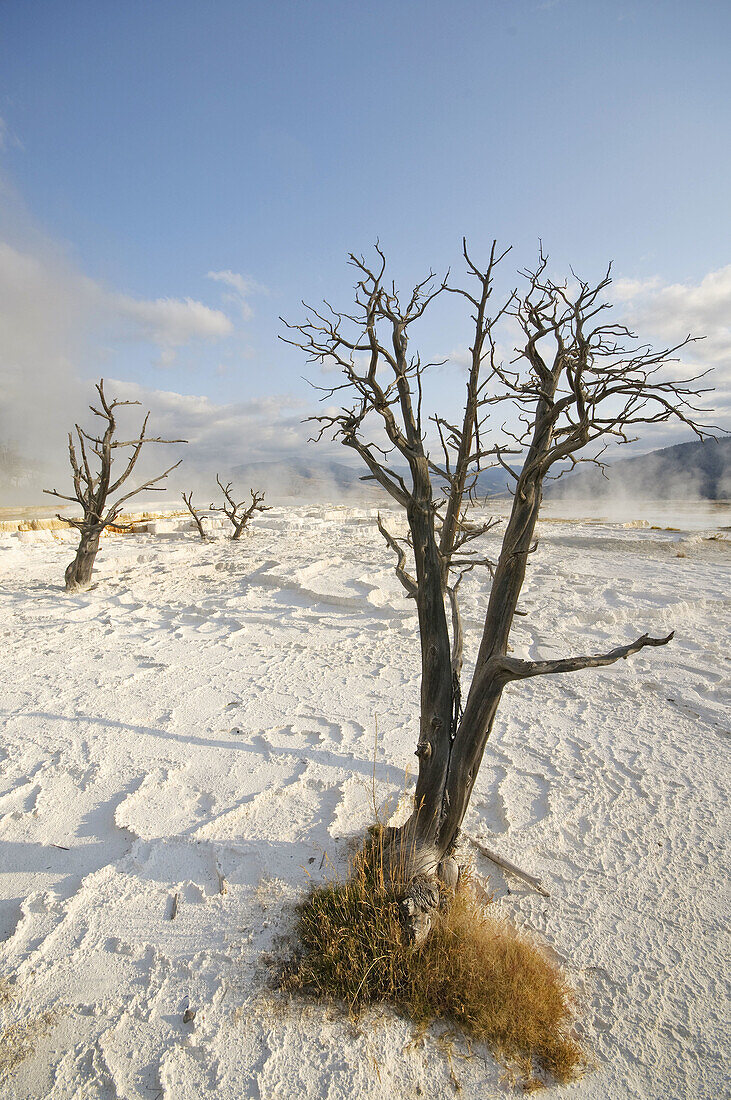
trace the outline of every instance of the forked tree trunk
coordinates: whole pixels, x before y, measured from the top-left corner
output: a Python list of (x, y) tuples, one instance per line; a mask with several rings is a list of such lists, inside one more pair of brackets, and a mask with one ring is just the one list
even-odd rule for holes
[(419, 608), (422, 651), (422, 678), (420, 739), (417, 751), (419, 766), (414, 812), (408, 822), (393, 837), (391, 842), (393, 867), (406, 883), (416, 875), (441, 875), (449, 882), (455, 871), (448, 865), (469, 801), (473, 786), (507, 679), (501, 659), (507, 652), (509, 634), (526, 571), (526, 562), (535, 530), (541, 495), (540, 486), (532, 486), (521, 499), (516, 495), (493, 582), (482, 642), (471, 686), (460, 720), (453, 722), (453, 686), (444, 606)]
[(423, 531), (409, 512), (419, 587), (417, 598), (422, 654), (422, 679), (420, 740), (417, 749), (419, 768), (413, 814), (401, 829), (394, 832), (387, 847), (389, 867), (393, 880), (409, 887), (403, 904), (410, 933), (417, 942), (425, 937), (431, 925), (431, 914), (439, 901), (438, 879), (448, 886), (454, 886), (460, 872), (453, 855), (474, 784), (508, 676), (502, 659), (507, 655), (509, 635), (526, 572), (542, 498), (542, 459), (552, 444), (551, 428), (538, 412), (533, 439), (516, 490), (492, 584), (481, 644), (467, 700), (461, 716), (455, 715), (454, 685), (443, 586), (430, 578), (429, 547), (437, 545), (425, 526)]
[(68, 566), (65, 572), (65, 588), (67, 592), (72, 593), (86, 590), (90, 587), (95, 558), (98, 552), (101, 533), (101, 529), (95, 529), (91, 531), (82, 530), (80, 542), (75, 558)]
[[(508, 655), (508, 642), (533, 543), (545, 476), (592, 445), (600, 451), (610, 441), (628, 442), (628, 430), (677, 418), (702, 438), (704, 431), (694, 420), (702, 375), (664, 380), (657, 372), (692, 338), (658, 351), (641, 344), (624, 325), (600, 323), (610, 272), (594, 286), (575, 277), (575, 286), (555, 283), (547, 276), (547, 258), (541, 249), (536, 270), (525, 272), (527, 293), (513, 292), (492, 316), (488, 311), (494, 267), (502, 260), (494, 241), (486, 269), (475, 266), (463, 241), (463, 253), (474, 291), (435, 282), (432, 274), (416, 285), (406, 305), (386, 277), (386, 257), (377, 243), (375, 268), (353, 253), (349, 260), (358, 272), (355, 314), (309, 309), (305, 323), (287, 327), (299, 336), (287, 341), (307, 353), (309, 361), (338, 366), (346, 380), (325, 393), (330, 398), (348, 389), (355, 402), (314, 418), (320, 425), (317, 439), (330, 430), (361, 457), (369, 473), (407, 513), (409, 538), (391, 534), (378, 517), (378, 528), (397, 558), (396, 575), (417, 607), (421, 649), (421, 707), (418, 746), (419, 769), (413, 814), (402, 828), (389, 830), (384, 850), (386, 869), (393, 883), (403, 888), (407, 926), (416, 941), (426, 936), (440, 895), (439, 879), (452, 886), (458, 875), (454, 850), (504, 688), (512, 680), (611, 664), (647, 646), (663, 646), (673, 638), (644, 636), (605, 654), (526, 662)], [(408, 331), (439, 294), (457, 293), (470, 303), (474, 331), (465, 406), (461, 426), (443, 415), (432, 415), (443, 453), (440, 462), (430, 458), (422, 406), (424, 375), (430, 364), (408, 351)], [(491, 458), (515, 479), (513, 503), (497, 565), (465, 547), (492, 524), (470, 524), (466, 510), (484, 461)], [(462, 711), (462, 631), (456, 590), (466, 572), (479, 565), (495, 568), (475, 670)], [(515, 319), (526, 340), (507, 366), (498, 357), (494, 328), (503, 316)], [(490, 410), (509, 400), (521, 425), (516, 434), (505, 427), (508, 442), (487, 438)], [(388, 439), (386, 448), (367, 433), (373, 414)], [(411, 485), (388, 456), (392, 453), (408, 463)], [(526, 455), (520, 473), (512, 467), (513, 456)], [(445, 603), (450, 598), (453, 637), (449, 633)], [(413, 552), (415, 575), (409, 574), (408, 553)]]

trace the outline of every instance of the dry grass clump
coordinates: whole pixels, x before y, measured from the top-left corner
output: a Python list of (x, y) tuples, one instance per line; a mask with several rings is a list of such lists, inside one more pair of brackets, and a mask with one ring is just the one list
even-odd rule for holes
[(572, 1032), (572, 992), (565, 977), (541, 947), (492, 914), (477, 900), (467, 874), (453, 897), (447, 898), (430, 935), (421, 947), (412, 947), (405, 941), (396, 892), (385, 887), (378, 861), (382, 848), (376, 835), (355, 858), (348, 879), (315, 886), (298, 911), (299, 953), (286, 967), (283, 988), (344, 1002), (353, 1014), (370, 1004), (386, 1002), (424, 1028), (436, 1020), (456, 1025), (470, 1038), (485, 1042), (511, 1078), (530, 1091), (553, 1081), (564, 1084), (579, 1076), (587, 1061)]

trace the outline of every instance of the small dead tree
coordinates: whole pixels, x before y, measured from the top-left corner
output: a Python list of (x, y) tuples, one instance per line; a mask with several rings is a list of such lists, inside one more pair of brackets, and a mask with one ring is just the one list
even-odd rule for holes
[[(99, 409), (90, 404), (89, 409), (102, 422), (97, 436), (75, 424), (77, 442), (71, 432), (68, 436), (69, 460), (72, 468), (74, 496), (65, 495), (55, 490), (43, 490), (49, 495), (81, 505), (83, 515), (80, 519), (62, 516), (57, 517), (80, 530), (80, 542), (76, 555), (65, 571), (66, 592), (77, 592), (89, 587), (102, 530), (111, 525), (129, 530), (129, 525), (119, 525), (116, 521), (126, 501), (144, 491), (164, 491), (164, 487), (156, 485), (181, 464), (180, 460), (156, 477), (151, 479), (109, 503), (109, 497), (116, 493), (131, 475), (144, 445), (148, 443), (183, 443), (188, 441), (149, 437), (145, 435), (150, 412), (146, 413), (139, 435), (130, 440), (114, 439), (117, 429), (116, 410), (122, 406), (140, 405), (138, 401), (107, 400), (104, 390), (104, 379), (95, 384), (99, 399)], [(115, 476), (113, 465), (116, 450), (131, 448), (126, 455), (125, 464)]]
[[(498, 309), (490, 309), (495, 267), (506, 256), (493, 245), (487, 266), (479, 268), (463, 243), (463, 253), (471, 286), (454, 287), (430, 274), (403, 303), (393, 282), (387, 282), (385, 254), (376, 245), (377, 263), (369, 267), (363, 257), (349, 256), (357, 275), (354, 311), (309, 308), (305, 324), (289, 326), (287, 341), (305, 352), (310, 362), (339, 368), (345, 381), (323, 392), (327, 401), (346, 392), (355, 400), (346, 408), (318, 417), (318, 440), (327, 432), (358, 454), (375, 480), (407, 514), (408, 536), (393, 535), (379, 516), (378, 528), (396, 558), (396, 573), (408, 596), (416, 601), (421, 647), (421, 705), (417, 754), (419, 766), (413, 813), (407, 822), (388, 836), (386, 851), (395, 881), (404, 887), (403, 908), (409, 933), (417, 942), (427, 934), (439, 895), (437, 879), (454, 885), (459, 872), (453, 853), (504, 687), (512, 681), (609, 665), (646, 647), (666, 645), (672, 637), (641, 637), (604, 654), (529, 662), (508, 656), (509, 637), (534, 540), (544, 481), (581, 461), (596, 460), (608, 441), (627, 442), (634, 427), (677, 419), (700, 436), (706, 434), (694, 419), (701, 375), (677, 380), (661, 371), (687, 342), (657, 351), (639, 343), (624, 325), (604, 321), (609, 271), (595, 286), (575, 277), (571, 284), (552, 281), (542, 249), (535, 269), (523, 272), (525, 287), (510, 294)], [(429, 445), (422, 386), (430, 365), (408, 349), (412, 329), (437, 296), (448, 292), (461, 296), (471, 310), (471, 349), (464, 407), (459, 420), (437, 413), (431, 417), (433, 446)], [(480, 470), (499, 465), (511, 479), (513, 502), (497, 561), (491, 561), (473, 545), (496, 521), (474, 521), (469, 514)], [(493, 577), (474, 673), (466, 691), (462, 688), (463, 632), (459, 608), (459, 586), (466, 573), (483, 565)], [(504, 318), (521, 333), (514, 358), (505, 365), (496, 350), (496, 327)], [(487, 439), (487, 413), (506, 401), (512, 408), (518, 427)]]
[(201, 539), (203, 540), (207, 540), (207, 534), (203, 526), (201, 516), (196, 510), (192, 502), (192, 490), (186, 495), (185, 491), (181, 494), (182, 498), (196, 525)]
[(246, 501), (237, 502), (232, 494), (232, 483), (223, 484), (217, 474), (216, 480), (225, 497), (222, 506), (210, 505), (210, 510), (225, 513), (233, 528), (232, 540), (239, 540), (249, 521), (255, 512), (262, 512), (271, 509), (263, 504), (265, 493), (250, 489), (251, 503), (245, 508)]

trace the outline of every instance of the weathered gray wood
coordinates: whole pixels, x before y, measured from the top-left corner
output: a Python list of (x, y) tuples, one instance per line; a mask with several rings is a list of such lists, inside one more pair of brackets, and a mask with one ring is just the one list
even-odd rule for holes
[[(378, 528), (396, 557), (396, 573), (408, 595), (416, 600), (421, 647), (421, 699), (417, 753), (419, 765), (413, 813), (405, 825), (389, 834), (384, 854), (393, 876), (405, 884), (403, 912), (411, 936), (417, 940), (428, 933), (436, 895), (424, 885), (432, 876), (454, 877), (455, 845), (505, 685), (513, 680), (610, 664), (646, 646), (664, 645), (672, 638), (642, 638), (605, 655), (529, 663), (508, 657), (509, 638), (535, 537), (545, 477), (559, 464), (596, 460), (586, 449), (609, 439), (625, 443), (634, 427), (676, 418), (700, 436), (709, 433), (696, 421), (702, 376), (665, 379), (657, 373), (690, 339), (655, 352), (620, 324), (602, 323), (609, 272), (593, 286), (577, 278), (572, 289), (550, 280), (542, 250), (535, 270), (522, 273), (528, 289), (511, 292), (494, 312), (488, 313), (496, 265), (503, 259), (494, 242), (486, 268), (479, 269), (462, 243), (468, 274), (477, 283), (476, 293), (427, 276), (403, 305), (394, 284), (385, 281), (386, 257), (377, 244), (378, 263), (370, 268), (362, 257), (349, 257), (358, 275), (354, 313), (310, 310), (304, 325), (288, 325), (288, 341), (306, 352), (310, 361), (340, 368), (346, 381), (324, 392), (327, 401), (347, 390), (354, 398), (353, 406), (316, 417), (319, 439), (329, 431), (362, 458), (370, 474), (407, 513), (409, 539), (392, 536), (379, 516)], [(447, 291), (461, 295), (472, 309), (471, 359), (461, 423), (455, 425), (441, 415), (432, 416), (443, 455), (439, 463), (428, 453), (422, 408), (424, 376), (430, 365), (408, 350), (410, 330), (437, 296)], [(497, 464), (513, 479), (513, 501), (496, 564), (470, 545), (496, 522), (470, 523), (468, 507), (479, 470)], [(463, 634), (457, 588), (466, 571), (486, 566), (492, 579), (475, 669), (462, 710)], [(522, 333), (523, 345), (507, 366), (496, 355), (495, 325), (507, 315)], [(522, 431), (485, 439), (488, 414), (506, 400), (519, 415)], [(410, 483), (366, 432), (372, 419), (378, 421), (392, 451), (408, 466)], [(451, 605), (452, 638), (450, 642), (445, 600)]]
[[(101, 535), (105, 528), (115, 523), (125, 502), (144, 491), (164, 491), (157, 483), (166, 478), (180, 464), (180, 460), (161, 474), (119, 497), (111, 505), (107, 499), (116, 493), (131, 475), (144, 445), (148, 443), (186, 443), (181, 439), (172, 440), (146, 436), (146, 429), (150, 413), (145, 414), (140, 434), (132, 440), (116, 440), (117, 423), (115, 412), (119, 407), (141, 404), (136, 401), (107, 400), (104, 390), (104, 379), (96, 384), (100, 407), (89, 406), (91, 411), (104, 425), (103, 433), (95, 436), (76, 424), (76, 444), (72, 433), (68, 433), (68, 450), (73, 479), (74, 496), (62, 494), (56, 490), (43, 490), (46, 494), (81, 505), (82, 518), (58, 516), (80, 531), (80, 541), (75, 558), (65, 570), (66, 592), (81, 591), (89, 587)], [(113, 467), (115, 451), (131, 447), (124, 466), (116, 477)]]
[(200, 538), (205, 541), (208, 536), (203, 526), (201, 516), (196, 510), (192, 502), (192, 490), (186, 495), (185, 491), (181, 494), (182, 498), (196, 525)]
[(471, 837), (470, 842), (487, 858), (505, 870), (527, 882), (529, 885), (544, 897), (550, 897), (549, 892), (545, 888), (539, 878), (526, 872), (511, 861), (490, 849)]
[(250, 489), (251, 504), (245, 508), (245, 501), (237, 502), (232, 494), (232, 483), (223, 484), (218, 473), (215, 478), (225, 498), (221, 506), (210, 505), (210, 510), (224, 513), (231, 523), (233, 530), (231, 537), (232, 541), (239, 541), (254, 512), (262, 512), (271, 509), (263, 504), (265, 493)]

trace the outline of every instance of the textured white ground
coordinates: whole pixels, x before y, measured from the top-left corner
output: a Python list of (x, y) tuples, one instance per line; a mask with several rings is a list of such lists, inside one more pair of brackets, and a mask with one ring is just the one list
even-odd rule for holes
[[(0, 974), (11, 981), (15, 998), (1, 1009), (5, 1025), (55, 1012), (55, 1021), (1, 1087), (8, 1098), (153, 1100), (444, 1097), (482, 1098), (507, 1094), (489, 1057), (447, 1058), (433, 1034), (415, 1041), (409, 1025), (382, 1012), (354, 1025), (319, 1007), (277, 1008), (266, 993), (262, 955), (292, 924), (292, 907), (305, 889), (371, 820), (374, 733), (377, 720), (376, 800), (399, 799), (416, 742), (418, 646), (413, 605), (403, 598), (370, 510), (303, 508), (266, 512), (245, 541), (200, 543), (191, 532), (121, 537), (103, 543), (94, 590), (69, 598), (60, 586), (72, 543), (46, 537), (0, 535), (3, 738), (0, 789)], [(565, 1093), (583, 1098), (718, 1098), (724, 1095), (723, 856), (724, 710), (728, 681), (728, 545), (707, 536), (576, 522), (543, 524), (513, 637), (514, 653), (534, 658), (604, 650), (648, 632), (678, 632), (672, 644), (609, 668), (515, 684), (505, 698), (476, 786), (465, 830), (545, 879), (551, 899), (535, 894), (479, 856), (479, 867), (514, 920), (538, 930), (569, 965), (583, 996), (583, 1030), (598, 1067)], [(473, 639), (486, 599), (477, 577), (466, 582), (466, 625)]]

